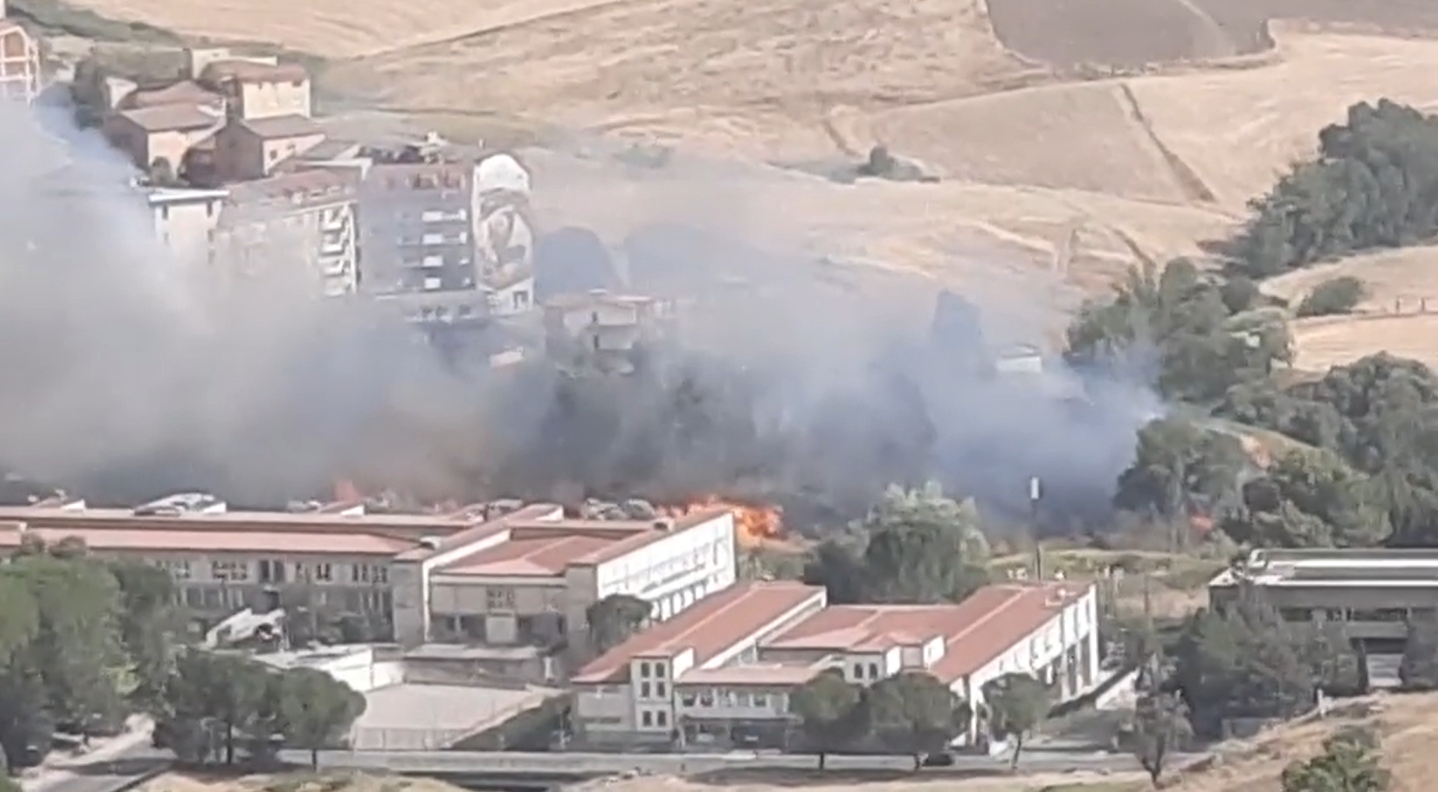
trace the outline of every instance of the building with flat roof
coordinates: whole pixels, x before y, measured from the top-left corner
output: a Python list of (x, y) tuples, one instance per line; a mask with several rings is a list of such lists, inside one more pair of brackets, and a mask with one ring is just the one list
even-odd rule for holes
[(586, 665), (572, 678), (576, 693), (575, 724), (588, 742), (667, 742), (679, 728), (687, 742), (731, 740), (740, 730), (775, 748), (784, 745), (791, 723), (787, 699), (793, 688), (826, 671), (840, 672), (847, 681), (867, 685), (906, 670), (926, 670), (974, 705), (983, 703), (983, 685), (1009, 672), (1031, 673), (1051, 685), (1063, 700), (1079, 696), (1099, 683), (1096, 597), (1092, 585), (1060, 582), (1003, 584), (985, 587), (960, 604), (827, 606), (823, 588), (782, 582), (740, 584), (649, 630)]
[(38, 41), (26, 31), (17, 20), (7, 19), (4, 2), (0, 0), (0, 99), (14, 99), (29, 103), (34, 101), (40, 89), (41, 62)]
[(1286, 620), (1294, 622), (1341, 622), (1351, 639), (1364, 641), (1371, 653), (1401, 652), (1410, 617), (1430, 617), (1438, 606), (1438, 549), (1260, 549), (1252, 551), (1245, 561), (1220, 573), (1209, 584), (1210, 603), (1217, 608), (1234, 601), (1245, 587), (1260, 593)]
[(736, 580), (734, 514), (726, 509), (713, 509), (673, 520), (641, 521), (571, 520), (557, 504), (533, 504), (501, 512), (492, 506), (478, 506), (443, 514), (376, 514), (357, 501), (292, 512), (231, 512), (223, 502), (204, 494), (185, 494), (130, 509), (91, 508), (81, 501), (58, 497), (25, 507), (0, 507), (0, 555), (17, 551), (32, 537), (51, 544), (70, 539), (82, 541), (93, 553), (137, 558), (171, 571), (183, 602), (205, 629), (244, 607), (261, 613), (292, 607), (367, 615), (388, 626), (404, 645), (445, 642), (513, 649), (500, 660), (522, 667), (556, 645), (569, 644), (582, 657), (588, 631), (586, 611), (591, 604), (611, 594), (629, 594), (653, 603), (653, 618), (662, 622)]

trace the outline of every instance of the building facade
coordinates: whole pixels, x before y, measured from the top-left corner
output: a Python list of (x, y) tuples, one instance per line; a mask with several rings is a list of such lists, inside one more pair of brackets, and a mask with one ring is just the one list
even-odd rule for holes
[(50, 543), (78, 539), (96, 554), (132, 557), (168, 569), (177, 582), (179, 596), (203, 629), (245, 607), (261, 612), (296, 607), (370, 616), (407, 647), (442, 642), (494, 648), (518, 666), (547, 654), (565, 639), (580, 657), (588, 638), (588, 606), (613, 593), (629, 594), (653, 603), (655, 620), (667, 620), (735, 582), (736, 575), (734, 514), (716, 509), (669, 522), (568, 520), (558, 505), (537, 504), (509, 510), (478, 506), (444, 514), (374, 514), (361, 503), (343, 503), (293, 512), (237, 512), (212, 497), (188, 493), (130, 509), (101, 509), (61, 497), (26, 507), (0, 507), (0, 555), (17, 550), (32, 537)]
[(146, 191), (153, 218), (156, 237), (183, 262), (213, 263), (215, 259), (214, 239), (223, 210), (229, 198), (229, 191), (167, 188), (157, 188)]
[(275, 266), (301, 269), (306, 279), (318, 284), (318, 290), (328, 297), (354, 293), (359, 289), (357, 218), (357, 179), (345, 171), (307, 170), (231, 185), (212, 243), (217, 258), (238, 276), (256, 276)]
[[(573, 678), (576, 700), (574, 720), (585, 742), (618, 744), (683, 742), (751, 742), (784, 748), (792, 725), (787, 702), (792, 690), (820, 673), (838, 673), (851, 683), (868, 685), (907, 670), (929, 672), (979, 710), (987, 683), (1009, 673), (1029, 673), (1049, 685), (1060, 701), (1078, 697), (1100, 684), (1096, 596), (1092, 585), (1052, 583), (990, 585), (959, 604), (827, 606), (823, 589), (794, 583), (743, 583), (710, 597), (692, 609), (645, 632), (583, 667)], [(975, 743), (981, 730), (976, 719), (962, 740)]]
[(572, 370), (590, 370), (607, 373), (627, 373), (633, 370), (646, 345), (655, 342), (661, 337), (670, 314), (668, 303), (648, 297), (611, 294), (600, 289), (586, 294), (559, 295), (546, 302), (543, 309), (545, 354), (559, 365)]
[(1409, 619), (1431, 617), (1438, 608), (1438, 551), (1421, 549), (1261, 549), (1252, 551), (1246, 561), (1217, 575), (1209, 584), (1210, 603), (1217, 609), (1233, 603), (1247, 590), (1275, 608), (1285, 620), (1296, 623), (1340, 623), (1351, 640), (1362, 641), (1371, 654), (1400, 654), (1406, 641)]

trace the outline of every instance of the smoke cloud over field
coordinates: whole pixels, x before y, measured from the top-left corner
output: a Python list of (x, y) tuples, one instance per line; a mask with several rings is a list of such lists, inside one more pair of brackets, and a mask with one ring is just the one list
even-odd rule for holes
[[(644, 496), (667, 501), (711, 493), (789, 501), (815, 517), (853, 515), (890, 481), (942, 480), (955, 494), (972, 494), (999, 506), (1022, 509), (1030, 474), (1046, 479), (1046, 502), (1063, 517), (1106, 508), (1114, 478), (1131, 454), (1134, 429), (1154, 411), (1144, 389), (1113, 385), (1085, 401), (1068, 375), (997, 376), (983, 366), (983, 345), (964, 301), (949, 304), (931, 333), (932, 294), (892, 301), (884, 295), (916, 287), (793, 257), (773, 257), (677, 226), (653, 225), (624, 241), (628, 273), (634, 291), (697, 299), (684, 313), (678, 342), (663, 344), (633, 377), (568, 377), (537, 361), (501, 375), (447, 365), (398, 317), (365, 300), (326, 300), (316, 297), (300, 264), (278, 260), (258, 279), (223, 283), (204, 262), (179, 260), (155, 241), (148, 206), (127, 183), (130, 168), (95, 140), (82, 140), (66, 151), (21, 110), (0, 109), (0, 218), (0, 461), (14, 471), (105, 500), (135, 501), (185, 489), (209, 489), (235, 503), (272, 503), (320, 495), (340, 476), (436, 498)], [(620, 285), (603, 246), (583, 232), (567, 230), (547, 238), (539, 250), (541, 287)], [(988, 326), (1022, 308), (1024, 295), (968, 294)]]

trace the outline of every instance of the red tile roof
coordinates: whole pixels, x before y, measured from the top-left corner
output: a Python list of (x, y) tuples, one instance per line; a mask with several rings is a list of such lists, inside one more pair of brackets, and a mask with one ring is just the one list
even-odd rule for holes
[(707, 685), (731, 687), (744, 686), (767, 686), (790, 687), (802, 685), (825, 670), (822, 666), (811, 665), (746, 664), (709, 669), (697, 669), (686, 672), (674, 683), (676, 688), (698, 685)]
[(542, 577), (561, 576), (573, 560), (611, 543), (614, 539), (592, 535), (576, 534), (572, 535), (520, 537), (512, 535), (510, 540), (458, 560), (435, 571), (450, 575)]
[(1050, 582), (998, 584), (984, 587), (961, 603), (950, 605), (859, 605), (833, 606), (811, 616), (764, 643), (765, 648), (846, 651), (882, 651), (895, 646), (921, 644), (940, 636), (946, 643), (945, 653), (929, 670), (940, 679), (950, 683), (977, 670), (1040, 629), (1092, 586), (1088, 584)]
[[(129, 509), (78, 508), (74, 509), (39, 506), (0, 507), (0, 521), (24, 522), (32, 528), (73, 532), (93, 530), (150, 532), (173, 530), (206, 532), (210, 531), (261, 532), (281, 537), (294, 533), (336, 535), (359, 531), (408, 539), (416, 539), (426, 536), (445, 536), (462, 531), (473, 522), (460, 515), (416, 514), (376, 514), (354, 515), (314, 512), (248, 512), (194, 513), (175, 515), (137, 515)], [(283, 540), (279, 540), (275, 549), (284, 549)]]
[(693, 649), (695, 666), (699, 666), (733, 646), (753, 636), (766, 625), (810, 601), (819, 603), (824, 595), (824, 588), (787, 582), (744, 582), (710, 595), (668, 620), (655, 625), (584, 666), (571, 680), (577, 684), (592, 684), (626, 681), (631, 659), (641, 656), (672, 656), (687, 649)]
[(38, 536), (48, 544), (71, 538), (79, 539), (88, 547), (98, 552), (127, 551), (194, 553), (215, 552), (343, 555), (348, 556), (393, 556), (414, 545), (413, 541), (371, 533), (313, 533), (266, 531), (242, 531), (174, 528), (169, 530), (137, 529), (133, 530), (46, 528), (28, 527), (13, 523), (0, 523), (0, 550), (19, 548), (26, 534)]

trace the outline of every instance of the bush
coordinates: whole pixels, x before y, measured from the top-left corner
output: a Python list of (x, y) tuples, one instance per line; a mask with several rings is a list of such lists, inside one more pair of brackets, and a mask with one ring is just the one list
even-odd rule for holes
[(1359, 279), (1352, 276), (1342, 276), (1321, 282), (1303, 299), (1297, 310), (1297, 316), (1306, 317), (1347, 314), (1353, 311), (1366, 295), (1365, 284)]

